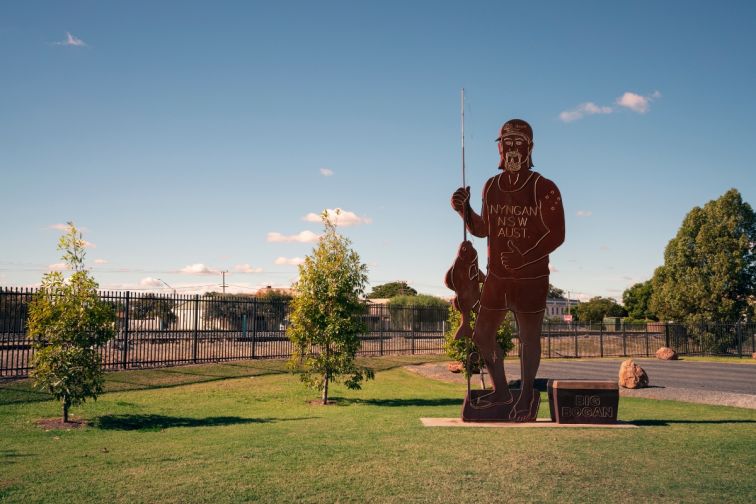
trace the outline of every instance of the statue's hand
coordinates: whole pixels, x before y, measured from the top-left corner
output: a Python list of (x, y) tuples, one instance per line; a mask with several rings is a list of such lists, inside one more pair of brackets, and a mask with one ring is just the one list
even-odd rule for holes
[(451, 200), (451, 205), (454, 210), (459, 213), (463, 212), (465, 207), (469, 206), (470, 192), (469, 186), (465, 188), (459, 187), (453, 194)]
[(500, 256), (501, 261), (505, 268), (509, 270), (512, 269), (516, 269), (524, 265), (525, 260), (520, 252), (514, 244), (512, 240), (509, 240), (507, 244), (509, 250), (501, 253)]

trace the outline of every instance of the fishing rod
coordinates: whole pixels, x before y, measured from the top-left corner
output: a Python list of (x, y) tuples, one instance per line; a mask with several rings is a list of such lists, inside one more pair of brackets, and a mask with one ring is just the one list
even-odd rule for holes
[[(464, 107), (464, 87), (461, 90), (461, 143), (462, 165), (462, 185), (463, 189), (466, 189), (465, 150), (465, 141), (464, 126), (465, 122)], [(467, 242), (467, 205), (464, 205), (463, 210), (463, 240)]]

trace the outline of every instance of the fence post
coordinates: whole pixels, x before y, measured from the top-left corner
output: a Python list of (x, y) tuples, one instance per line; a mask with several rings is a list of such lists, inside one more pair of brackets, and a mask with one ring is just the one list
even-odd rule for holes
[(600, 324), (600, 357), (604, 358), (604, 341), (603, 320)]
[(194, 305), (194, 319), (193, 340), (192, 359), (193, 363), (197, 363), (198, 328), (199, 312), (199, 294), (195, 294)]
[(252, 329), (251, 348), (251, 359), (256, 359), (256, 335), (257, 323), (256, 325), (257, 319), (257, 301), (256, 297), (253, 301)]
[(547, 320), (547, 342), (548, 354), (548, 358), (551, 358), (551, 322)]
[(127, 365), (128, 354), (129, 338), (129, 327), (130, 323), (129, 319), (130, 309), (130, 293), (128, 290), (126, 293), (125, 310), (125, 319), (124, 338), (123, 343), (122, 354), (121, 358), (122, 362), (121, 365), (122, 369), (126, 369)]
[(665, 345), (667, 348), (671, 348), (670, 344), (669, 325), (669, 324), (665, 322), (664, 326), (665, 328)]
[(626, 357), (627, 355), (627, 337), (624, 324), (621, 325), (622, 329), (623, 349), (623, 356)]
[(385, 313), (385, 305), (380, 305), (379, 310), (380, 308), (380, 313), (379, 318), (380, 322), (379, 327), (380, 328), (379, 335), (379, 355), (382, 356), (384, 355), (384, 336), (385, 324), (388, 319), (384, 319)]
[(414, 355), (415, 353), (415, 312), (416, 308), (415, 307), (411, 307), (411, 354)]
[(644, 329), (646, 348), (646, 357), (650, 357), (649, 344), (648, 327), (648, 323), (644, 321)]
[[(574, 327), (574, 333), (575, 353), (575, 358), (579, 358), (578, 339), (578, 331), (577, 324), (575, 324)], [(589, 325), (589, 331), (590, 329), (590, 323)]]
[(738, 344), (738, 356), (742, 358), (742, 333), (740, 329), (740, 324), (738, 321), (735, 325), (735, 332)]

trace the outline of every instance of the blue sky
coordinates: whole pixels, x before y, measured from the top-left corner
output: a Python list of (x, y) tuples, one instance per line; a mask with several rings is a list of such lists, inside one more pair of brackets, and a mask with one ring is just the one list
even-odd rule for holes
[[(422, 292), (450, 296), (442, 281), (461, 239), (461, 222), (448, 205), (451, 193), (461, 184), (459, 92), (466, 88), (467, 174), (477, 208), (483, 183), (498, 172), (495, 139), (501, 123), (515, 116), (529, 121), (535, 130), (534, 168), (557, 183), (564, 199), (567, 231), (565, 244), (551, 256), (551, 282), (578, 297), (619, 296), (630, 284), (649, 279), (686, 213), (735, 186), (753, 206), (756, 194), (756, 57), (756, 8), (753, 2), (492, 2), (3, 2), (0, 7), (0, 286), (34, 285), (58, 259), (56, 225), (73, 220), (91, 243), (87, 260), (102, 288), (166, 291), (159, 278), (184, 293), (217, 289), (224, 269), (232, 291), (251, 292), (263, 285), (288, 286), (297, 277), (296, 259), (307, 256), (322, 225), (305, 217), (336, 206), (355, 215), (340, 228), (369, 267), (371, 285), (403, 279)], [(483, 258), (485, 241), (475, 240)]]

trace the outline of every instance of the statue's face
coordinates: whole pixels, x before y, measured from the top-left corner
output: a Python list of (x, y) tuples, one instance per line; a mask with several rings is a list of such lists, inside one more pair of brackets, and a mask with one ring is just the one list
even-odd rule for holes
[(514, 134), (503, 136), (499, 142), (499, 150), (501, 157), (501, 162), (500, 166), (506, 171), (514, 173), (529, 167), (528, 161), (532, 147), (532, 143), (524, 136)]

